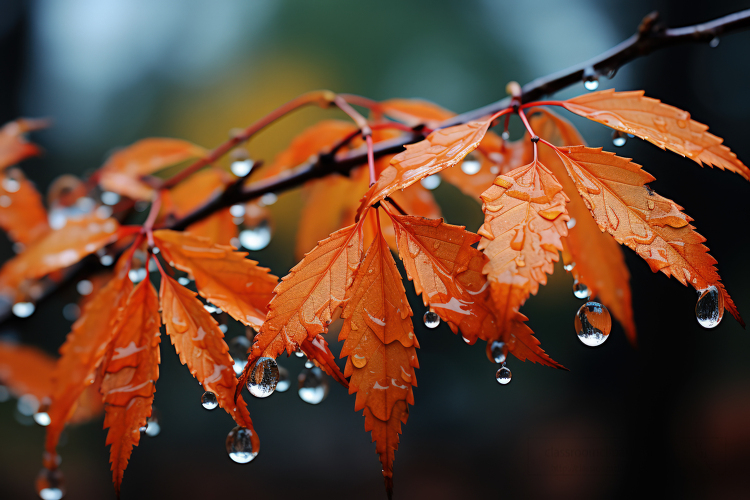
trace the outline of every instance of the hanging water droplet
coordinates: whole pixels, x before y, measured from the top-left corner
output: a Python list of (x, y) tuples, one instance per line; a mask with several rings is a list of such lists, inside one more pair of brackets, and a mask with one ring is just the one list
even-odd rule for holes
[(288, 370), (282, 366), (278, 366), (279, 374), (279, 379), (276, 388), (276, 392), (285, 392), (290, 388), (291, 382)]
[(575, 266), (576, 265), (575, 262), (571, 262), (563, 265), (564, 269), (564, 270), (568, 272), (572, 271), (572, 270)]
[(20, 188), (20, 183), (16, 179), (9, 177), (5, 177), (2, 182), (2, 186), (5, 191), (11, 193), (17, 192)]
[(104, 266), (110, 266), (114, 263), (114, 259), (112, 255), (105, 254), (100, 257), (100, 263)]
[(496, 379), (498, 383), (502, 385), (506, 385), (511, 382), (512, 374), (510, 369), (506, 367), (504, 362), (500, 369), (496, 373)]
[(158, 411), (155, 407), (152, 407), (152, 412), (151, 416), (147, 418), (146, 426), (140, 428), (140, 432), (144, 432), (147, 436), (151, 437), (155, 437), (159, 434), (161, 429), (159, 421), (160, 419), (160, 415)]
[(131, 281), (135, 284), (139, 283), (147, 277), (148, 273), (145, 268), (140, 268), (136, 269), (130, 269), (128, 272), (128, 276)]
[(310, 404), (318, 404), (322, 402), (328, 394), (329, 385), (328, 381), (320, 368), (315, 367), (306, 368), (298, 375), (298, 396), (304, 401)]
[(495, 363), (502, 364), (500, 363), (505, 363), (507, 356), (508, 349), (504, 342), (497, 341), (493, 341), (491, 345), (491, 354)]
[(20, 414), (26, 416), (31, 416), (35, 414), (39, 409), (40, 405), (39, 401), (34, 395), (30, 394), (25, 394), (18, 399), (17, 404), (17, 409)]
[(476, 341), (476, 338), (473, 339), (473, 340), (464, 336), (462, 336), (462, 340), (467, 344), (469, 345), (473, 345)]
[(440, 317), (433, 311), (426, 311), (423, 317), (423, 320), (426, 327), (433, 329), (437, 327), (440, 323)]
[(313, 362), (311, 360), (307, 359), (304, 364), (304, 367), (308, 369), (312, 368), (315, 366)]
[(186, 286), (190, 284), (190, 279), (186, 277), (183, 276), (178, 278), (178, 283), (183, 286)]
[(508, 141), (510, 139), (510, 135), (508, 131), (507, 130), (502, 132), (501, 136), (504, 141)]
[(461, 164), (461, 169), (465, 174), (470, 175), (474, 175), (478, 173), (481, 169), (481, 164), (478, 158), (473, 153), (469, 153)]
[(249, 174), (254, 164), (253, 160), (248, 159), (234, 161), (231, 165), (231, 170), (234, 175), (238, 177), (243, 177)]
[(226, 439), (226, 449), (229, 456), (234, 462), (242, 464), (252, 461), (258, 454), (259, 449), (254, 449), (252, 441), (253, 431), (245, 427), (237, 426), (230, 431)]
[(248, 357), (248, 349), (250, 348), (251, 344), (250, 340), (244, 336), (239, 336), (229, 340), (229, 352), (234, 362), (233, 368), (237, 376), (243, 371), (247, 363)]
[(301, 358), (305, 356), (304, 352), (300, 349), (298, 348), (295, 352), (295, 356), (299, 358)]
[(574, 228), (576, 225), (576, 219), (571, 217), (566, 223), (567, 228), (570, 229)]
[(35, 309), (35, 305), (30, 302), (16, 302), (12, 307), (12, 311), (14, 315), (20, 318), (26, 318), (30, 316), (34, 313)]
[(219, 406), (218, 400), (216, 394), (210, 391), (206, 391), (201, 397), (201, 403), (203, 407), (208, 410), (212, 410)]
[(276, 194), (272, 193), (266, 193), (260, 197), (258, 205), (263, 206), (269, 206), (275, 204), (278, 198)]
[(709, 45), (711, 48), (715, 48), (719, 46), (720, 41), (719, 37), (715, 37), (710, 40)]
[(696, 317), (700, 325), (706, 328), (715, 328), (722, 320), (724, 312), (724, 302), (723, 297), (718, 288), (714, 286), (710, 286), (709, 288), (699, 291), (700, 295), (695, 308)]
[(232, 205), (229, 210), (231, 215), (234, 217), (243, 217), (245, 214), (245, 209), (244, 205), (240, 204), (235, 204), (237, 205)]
[(36, 423), (41, 426), (45, 427), (50, 425), (51, 421), (50, 417), (48, 413), (48, 405), (43, 405), (37, 412), (33, 414), (33, 418)]
[(607, 339), (611, 330), (611, 317), (609, 311), (603, 304), (591, 301), (585, 304), (579, 308), (575, 318), (575, 330), (580, 341), (588, 346), (595, 347), (604, 343)]
[(432, 190), (436, 189), (441, 183), (441, 179), (439, 175), (434, 174), (427, 177), (423, 178), (420, 182), (425, 189)]
[(583, 283), (575, 279), (573, 286), (573, 293), (576, 298), (581, 299), (586, 299), (590, 297), (590, 292), (587, 286)]
[(106, 205), (112, 206), (117, 204), (120, 200), (120, 195), (114, 192), (108, 191), (104, 191), (101, 195), (100, 200)]
[(615, 129), (612, 134), (612, 142), (615, 147), (621, 147), (627, 143), (628, 135)]
[(246, 229), (240, 232), (239, 237), (241, 245), (249, 250), (256, 251), (261, 250), (267, 246), (271, 241), (272, 231), (267, 221), (263, 221), (255, 227)]
[(79, 294), (85, 296), (90, 294), (93, 290), (93, 285), (91, 281), (87, 280), (82, 280), (77, 283), (76, 288)]
[(35, 481), (35, 485), (37, 493), (42, 500), (59, 500), (63, 498), (65, 494), (65, 483), (63, 475), (59, 468), (52, 470), (43, 467), (39, 473)]
[(587, 90), (592, 91), (596, 90), (599, 86), (599, 82), (596, 76), (594, 75), (590, 75), (584, 78), (584, 86)]
[(249, 392), (254, 396), (260, 398), (264, 398), (270, 396), (275, 390), (279, 380), (279, 371), (277, 363), (275, 359), (268, 357), (260, 357), (253, 367), (247, 381), (247, 387)]

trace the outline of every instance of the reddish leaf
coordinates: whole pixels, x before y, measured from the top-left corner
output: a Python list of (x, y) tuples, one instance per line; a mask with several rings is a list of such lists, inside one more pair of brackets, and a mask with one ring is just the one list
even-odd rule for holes
[(48, 218), (40, 196), (33, 184), (27, 179), (19, 169), (7, 169), (0, 185), (0, 228), (8, 233), (10, 239), (25, 246), (36, 240), (49, 231)]
[(411, 127), (423, 124), (429, 128), (434, 129), (443, 121), (454, 116), (454, 113), (439, 106), (431, 102), (419, 99), (405, 99), (395, 98), (380, 102), (377, 109)]
[(349, 385), (347, 380), (336, 363), (335, 359), (322, 335), (318, 335), (312, 340), (306, 339), (299, 347), (307, 357), (311, 361), (347, 389)]
[(3, 126), (0, 130), (0, 171), (25, 159), (31, 156), (35, 156), (40, 154), (40, 149), (35, 145), (26, 140), (24, 134), (28, 132), (45, 128), (50, 125), (47, 120), (35, 119), (18, 119)]
[(267, 305), (271, 298), (271, 294), (278, 281), (266, 268), (259, 267), (257, 262), (244, 258), (248, 253), (235, 251), (230, 247), (212, 244), (208, 240), (184, 233), (168, 230), (154, 231), (154, 240), (170, 264), (194, 277), (199, 294), (243, 324), (257, 328), (263, 323)]
[(349, 391), (356, 394), (355, 411), (364, 410), (366, 430), (371, 431), (383, 468), (383, 473), (389, 494), (392, 489), (392, 466), (395, 452), (398, 446), (401, 423), (408, 419), (408, 404), (414, 404), (412, 387), (417, 385), (414, 370), (418, 365), (415, 348), (419, 347), (411, 321), (412, 312), (407, 300), (401, 277), (383, 236), (379, 233), (365, 255), (348, 294), (348, 301), (342, 314), (345, 322), (338, 338), (345, 341), (341, 353), (341, 357), (348, 356), (344, 374), (351, 377)]
[(654, 272), (661, 270), (668, 276), (673, 276), (684, 285), (690, 284), (699, 291), (713, 285), (722, 293), (725, 308), (744, 326), (743, 322), (732, 300), (721, 282), (715, 267), (716, 261), (707, 252), (704, 238), (693, 230), (690, 217), (681, 212), (681, 207), (670, 200), (656, 194), (647, 184), (655, 179), (638, 165), (599, 148), (589, 148), (578, 146), (559, 148), (558, 153), (587, 207), (601, 229), (609, 232), (618, 242), (627, 246), (644, 258)]
[(0, 381), (14, 396), (19, 397), (26, 395), (34, 396), (42, 404), (49, 404), (49, 398), (52, 393), (52, 373), (54, 369), (56, 360), (50, 355), (37, 348), (10, 342), (0, 341)]
[(750, 169), (742, 163), (730, 149), (722, 144), (723, 140), (707, 131), (708, 127), (691, 119), (689, 113), (651, 98), (645, 97), (643, 91), (619, 92), (609, 89), (576, 97), (563, 102), (563, 106), (570, 111), (625, 133), (632, 134), (648, 141), (663, 149), (668, 149), (693, 160), (700, 165), (706, 164), (737, 173), (750, 181)]
[(101, 390), (105, 404), (105, 416), (104, 427), (109, 429), (106, 442), (110, 447), (110, 459), (114, 485), (118, 498), (123, 475), (134, 447), (139, 444), (141, 434), (140, 429), (147, 425), (147, 418), (151, 415), (159, 362), (160, 323), (158, 297), (149, 280), (145, 279), (139, 283), (131, 293), (119, 317), (103, 368), (104, 375)]

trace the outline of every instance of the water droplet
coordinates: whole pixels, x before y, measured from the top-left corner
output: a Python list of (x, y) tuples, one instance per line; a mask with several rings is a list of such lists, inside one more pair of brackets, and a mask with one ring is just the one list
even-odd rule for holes
[(20, 188), (20, 184), (17, 180), (10, 177), (5, 177), (2, 182), (2, 186), (5, 191), (11, 193), (17, 192)]
[(474, 175), (478, 173), (481, 169), (481, 163), (477, 157), (473, 154), (469, 154), (464, 160), (461, 164), (461, 169), (465, 174), (470, 175)]
[(576, 225), (576, 219), (571, 217), (566, 223), (567, 228), (570, 229), (574, 228)]
[(420, 182), (425, 189), (432, 190), (436, 189), (441, 183), (441, 179), (439, 175), (436, 174), (423, 178)]
[(475, 341), (478, 339), (474, 338), (473, 340), (464, 336), (462, 336), (462, 339), (465, 343), (469, 345), (472, 345), (477, 342)]
[(612, 142), (615, 147), (621, 147), (625, 145), (628, 139), (627, 134), (624, 133), (616, 130), (612, 132)]
[(250, 250), (255, 251), (261, 250), (269, 244), (271, 240), (271, 229), (267, 221), (263, 221), (254, 228), (246, 229), (240, 232), (239, 239), (242, 246)]
[(503, 364), (501, 368), (496, 372), (496, 379), (498, 383), (502, 385), (506, 385), (511, 382), (512, 374), (510, 369), (509, 369)]
[(212, 410), (218, 407), (218, 400), (216, 394), (210, 391), (206, 391), (201, 397), (201, 403), (203, 407), (208, 410)]
[(711, 48), (715, 48), (719, 46), (720, 41), (719, 37), (715, 37), (710, 40), (709, 45)]
[(229, 340), (229, 352), (234, 361), (233, 369), (238, 376), (244, 369), (247, 363), (248, 357), (248, 349), (250, 348), (251, 344), (250, 340), (244, 336), (239, 336)]
[(581, 299), (586, 299), (590, 297), (590, 292), (587, 286), (583, 283), (575, 279), (573, 286), (573, 293), (576, 298)]
[(35, 482), (36, 491), (40, 498), (44, 500), (59, 500), (63, 498), (65, 494), (65, 483), (63, 475), (60, 469), (56, 469), (52, 470), (44, 468), (39, 473)]
[(152, 407), (152, 414), (147, 420), (146, 426), (140, 428), (140, 432), (145, 432), (146, 435), (150, 437), (154, 437), (159, 434), (161, 429), (159, 421), (160, 415), (156, 408)]
[(148, 275), (148, 271), (144, 268), (140, 268), (136, 269), (130, 269), (128, 272), (128, 276), (131, 281), (136, 284), (144, 280)]
[(276, 392), (285, 392), (290, 388), (291, 382), (288, 370), (282, 366), (278, 366), (279, 374), (279, 379), (276, 388)]
[(300, 349), (298, 348), (295, 352), (295, 356), (299, 358), (301, 358), (305, 356), (304, 352)]
[(695, 307), (696, 317), (700, 325), (706, 328), (714, 328), (722, 321), (724, 310), (724, 302), (723, 297), (718, 288), (714, 286), (710, 286), (709, 288), (699, 291), (700, 295)]
[(34, 313), (35, 309), (35, 305), (30, 302), (17, 302), (12, 307), (12, 311), (14, 315), (20, 318), (26, 318), (30, 316)]
[(277, 363), (275, 359), (268, 357), (260, 357), (253, 367), (247, 382), (247, 387), (251, 395), (260, 398), (264, 398), (270, 396), (275, 390), (279, 380), (279, 371)]
[(34, 395), (30, 394), (25, 394), (18, 399), (17, 404), (17, 409), (20, 414), (26, 416), (32, 416), (38, 411), (40, 404), (38, 400)]
[(91, 281), (87, 280), (82, 280), (77, 283), (76, 288), (79, 294), (84, 295), (89, 295), (93, 290), (93, 285)]
[(245, 427), (237, 426), (230, 431), (226, 439), (226, 449), (229, 456), (234, 462), (243, 464), (252, 461), (258, 454), (259, 449), (254, 449), (252, 441), (253, 431)]
[(77, 320), (80, 315), (80, 309), (78, 305), (74, 303), (70, 303), (63, 306), (62, 313), (64, 318), (69, 321), (73, 321)]
[(245, 214), (245, 209), (244, 205), (240, 204), (235, 204), (237, 205), (232, 205), (229, 210), (231, 215), (234, 217), (243, 217)]
[(269, 206), (275, 204), (278, 198), (276, 194), (272, 193), (267, 193), (260, 197), (258, 205), (262, 206)]
[(178, 280), (177, 280), (180, 285), (185, 286), (189, 285), (191, 280), (189, 278), (182, 276), (183, 277), (179, 277)]
[(588, 346), (595, 347), (604, 343), (607, 339), (611, 330), (611, 317), (609, 311), (603, 304), (591, 301), (585, 304), (579, 308), (575, 318), (575, 329), (579, 339), (583, 343)]
[(309, 369), (314, 367), (315, 366), (313, 362), (311, 360), (307, 359), (304, 364), (304, 367)]
[(252, 159), (246, 159), (242, 160), (234, 161), (231, 165), (231, 169), (232, 173), (238, 177), (243, 177), (250, 173), (254, 163)]
[(100, 257), (100, 263), (104, 266), (110, 266), (114, 263), (114, 259), (113, 256), (105, 254)]
[(112, 206), (117, 204), (120, 200), (120, 195), (116, 193), (108, 191), (106, 191), (101, 194), (100, 200), (106, 205)]
[(497, 341), (493, 341), (491, 345), (491, 352), (494, 362), (500, 364), (505, 363), (507, 356), (508, 349), (504, 342)]
[(584, 81), (584, 86), (587, 90), (592, 91), (596, 90), (599, 86), (599, 82), (596, 76), (588, 76)]
[(298, 375), (298, 393), (300, 398), (304, 401), (310, 404), (318, 404), (322, 402), (328, 394), (329, 386), (328, 381), (320, 368), (316, 367), (306, 368)]
[(568, 272), (572, 271), (572, 270), (575, 266), (576, 265), (575, 262), (571, 262), (563, 265), (564, 269), (564, 270)]
[(440, 323), (440, 317), (433, 311), (427, 311), (424, 315), (423, 320), (426, 327), (433, 329), (437, 327)]
[(507, 141), (510, 139), (510, 135), (508, 131), (503, 131), (501, 135), (502, 139), (506, 141)]
[(36, 423), (41, 426), (46, 426), (50, 425), (51, 421), (50, 417), (46, 410), (48, 408), (42, 408), (45, 410), (34, 413), (33, 418)]

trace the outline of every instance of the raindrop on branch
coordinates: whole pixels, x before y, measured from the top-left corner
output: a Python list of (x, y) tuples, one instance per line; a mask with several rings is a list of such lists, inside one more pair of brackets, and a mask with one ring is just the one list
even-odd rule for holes
[(599, 82), (596, 76), (594, 75), (589, 75), (584, 78), (584, 86), (587, 90), (592, 91), (593, 91), (597, 90), (599, 86)]
[(723, 296), (718, 288), (714, 286), (710, 286), (709, 288), (699, 291), (700, 295), (695, 308), (696, 317), (700, 325), (707, 329), (714, 328), (721, 322), (724, 312), (724, 303)]

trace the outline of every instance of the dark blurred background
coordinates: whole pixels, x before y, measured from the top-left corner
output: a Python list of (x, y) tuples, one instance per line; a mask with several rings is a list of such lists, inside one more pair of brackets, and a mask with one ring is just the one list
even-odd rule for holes
[[(0, 6), (0, 123), (22, 116), (51, 116), (55, 126), (34, 136), (47, 153), (21, 166), (42, 191), (61, 173), (84, 174), (99, 166), (110, 150), (148, 136), (181, 137), (211, 148), (225, 139), (230, 128), (244, 126), (290, 98), (316, 87), (374, 97), (423, 97), (459, 112), (499, 99), (510, 79), (523, 83), (596, 55), (631, 35), (644, 15), (657, 9), (670, 27), (697, 23), (747, 7), (747, 2), (711, 1), (694, 8), (684, 2), (574, 0), (425, 2), (269, 1), (3, 0)], [(748, 498), (750, 492), (750, 366), (747, 362), (750, 338), (728, 314), (716, 330), (703, 330), (694, 319), (695, 291), (650, 270), (639, 257), (627, 250), (639, 347), (631, 347), (617, 324), (609, 341), (593, 350), (575, 339), (572, 317), (581, 303), (571, 293), (572, 278), (560, 269), (523, 309), (547, 353), (571, 369), (568, 373), (510, 359), (513, 383), (499, 387), (482, 345), (468, 347), (444, 325), (428, 332), (418, 320), (425, 311), (407, 283), (421, 345), (416, 398), (395, 459), (395, 498), (628, 498), (645, 494), (684, 498)], [(123, 498), (384, 498), (380, 467), (361, 415), (353, 412), (354, 398), (336, 385), (319, 407), (303, 403), (293, 391), (248, 403), (263, 444), (257, 460), (245, 466), (229, 461), (223, 442), (233, 423), (222, 411), (206, 412), (199, 404), (201, 391), (165, 338), (155, 403), (162, 415), (162, 434), (141, 441), (124, 476)], [(747, 126), (750, 32), (723, 37), (718, 46), (676, 46), (627, 65), (611, 80), (603, 79), (600, 88), (637, 89), (691, 112), (696, 120), (707, 123), (747, 164), (750, 160)], [(741, 311), (750, 316), (747, 212), (750, 186), (738, 176), (704, 167), (635, 139), (617, 153), (633, 157), (658, 179), (652, 187), (685, 207), (719, 262), (723, 280)], [(14, 401), (0, 404), (0, 498), (35, 498), (33, 483), (41, 463), (43, 428), (16, 422)], [(101, 421), (70, 429), (62, 453), (69, 498), (114, 498)], [(60, 311), (76, 297), (73, 285), (45, 303), (28, 319), (15, 319), (0, 326), (0, 333), (54, 352), (71, 326)], [(270, 246), (250, 256), (283, 276), (294, 263), (292, 251), (301, 200), (292, 192), (271, 207), (277, 228)], [(334, 113), (306, 109), (260, 135), (249, 147), (255, 157), (269, 159), (305, 126)], [(480, 206), (444, 183), (435, 191), (449, 222), (468, 224), (475, 231), (481, 220)], [(610, 147), (609, 131), (582, 119), (576, 121), (590, 144)], [(303, 361), (280, 359), (295, 379)], [(559, 95), (565, 97), (585, 92), (579, 83)], [(3, 260), (13, 253), (3, 238), (0, 253)], [(232, 324), (230, 336), (242, 332)]]

